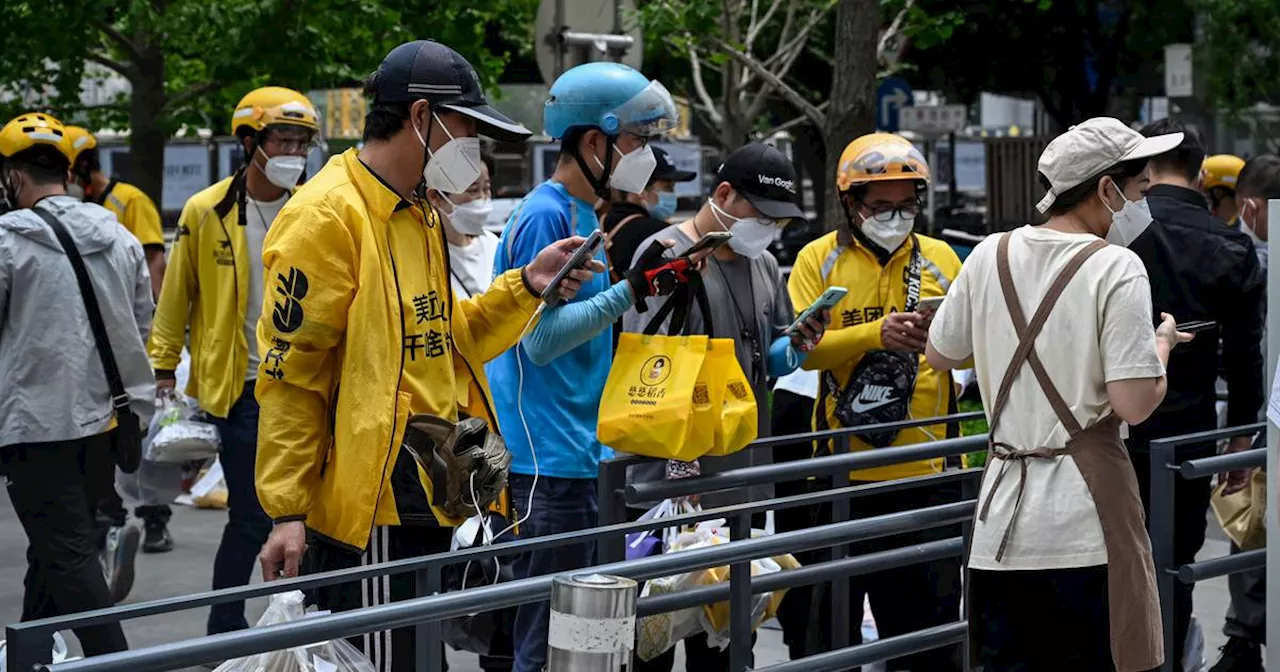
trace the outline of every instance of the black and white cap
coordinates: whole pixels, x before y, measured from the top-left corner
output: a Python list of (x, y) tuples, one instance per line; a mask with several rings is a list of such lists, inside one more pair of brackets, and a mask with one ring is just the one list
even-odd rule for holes
[(735, 190), (744, 195), (761, 214), (774, 220), (795, 219), (805, 219), (804, 211), (797, 205), (797, 179), (791, 159), (774, 147), (761, 143), (751, 143), (732, 152), (718, 170), (718, 179), (731, 185)]
[(397, 46), (384, 58), (373, 78), (374, 103), (410, 103), (425, 99), (435, 108), (446, 109), (470, 116), (476, 120), (480, 134), (500, 141), (517, 142), (525, 140), (532, 135), (530, 131), (489, 105), (475, 70), (467, 60), (452, 48), (431, 40), (417, 40)]

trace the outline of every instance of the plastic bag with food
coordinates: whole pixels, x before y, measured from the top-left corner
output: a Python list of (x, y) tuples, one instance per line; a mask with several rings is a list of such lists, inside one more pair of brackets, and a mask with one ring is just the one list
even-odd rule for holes
[[(366, 656), (344, 639), (331, 641), (254, 655), (224, 662), (216, 668), (214, 672), (376, 672), (373, 664)], [(267, 609), (254, 627), (261, 627), (298, 620), (328, 612), (313, 612), (309, 614), (305, 611), (304, 596), (300, 590), (272, 595)]]

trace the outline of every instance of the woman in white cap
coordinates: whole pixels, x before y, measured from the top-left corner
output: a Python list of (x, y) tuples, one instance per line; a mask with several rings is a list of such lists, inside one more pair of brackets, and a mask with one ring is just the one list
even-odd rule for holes
[(1161, 402), (1166, 390), (1165, 369), (1171, 349), (1191, 336), (1177, 332), (1174, 319), (1166, 314), (1154, 331), (1149, 280), (1141, 260), (1125, 247), (1152, 221), (1142, 197), (1147, 159), (1179, 145), (1182, 133), (1146, 138), (1113, 118), (1092, 118), (1051, 141), (1039, 160), (1040, 179), (1049, 192), (1037, 207), (1049, 216), (1046, 223), (987, 238), (969, 257), (932, 324), (926, 355), (936, 370), (959, 368), (972, 356), (983, 396), (988, 402), (991, 459), (983, 480), (968, 562), (971, 652), (988, 672), (1019, 670), (1075, 670), (1137, 672), (1160, 666), (1164, 645), (1153, 567), (1135, 475), (1121, 439), (1121, 424), (1142, 422)]

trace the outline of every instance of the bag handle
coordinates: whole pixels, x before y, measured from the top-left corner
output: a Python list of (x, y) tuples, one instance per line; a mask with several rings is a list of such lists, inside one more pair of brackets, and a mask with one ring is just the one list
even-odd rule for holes
[(113, 409), (118, 412), (127, 410), (129, 406), (129, 398), (125, 390), (99, 307), (95, 291), (84, 263), (73, 240), (61, 222), (54, 215), (39, 207), (35, 207), (31, 209), (51, 227), (70, 263), (76, 278), (99, 356), (108, 385)]
[(714, 336), (714, 325), (709, 300), (701, 274), (690, 275), (688, 283), (679, 287), (655, 313), (642, 332), (646, 335), (655, 335), (660, 331), (663, 321), (670, 317), (672, 318), (667, 330), (667, 335), (679, 334), (685, 336), (691, 335), (692, 321), (688, 319), (692, 309), (691, 298), (695, 301), (702, 316), (706, 334), (709, 338)]

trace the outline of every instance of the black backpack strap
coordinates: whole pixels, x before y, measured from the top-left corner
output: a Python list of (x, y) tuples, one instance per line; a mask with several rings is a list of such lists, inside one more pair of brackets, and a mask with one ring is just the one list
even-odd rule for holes
[(63, 225), (54, 215), (39, 207), (32, 208), (52, 229), (72, 266), (81, 294), (90, 326), (108, 385), (113, 409), (117, 411), (127, 410), (129, 406), (129, 398), (125, 390), (102, 317), (94, 288), (84, 263), (71, 237)]

